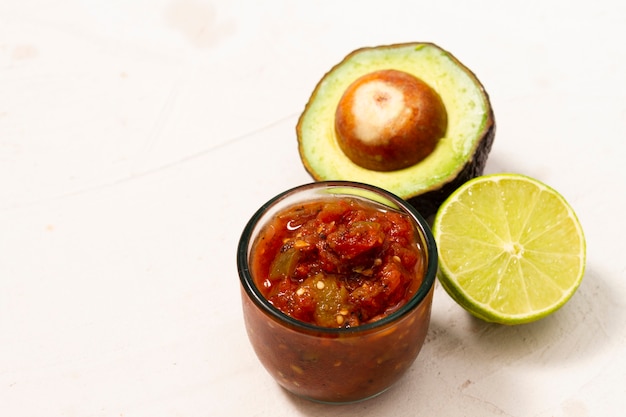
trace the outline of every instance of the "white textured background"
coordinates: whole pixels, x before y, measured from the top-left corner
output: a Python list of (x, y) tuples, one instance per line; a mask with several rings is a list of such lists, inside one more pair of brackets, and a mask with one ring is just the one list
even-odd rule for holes
[[(312, 416), (515, 416), (558, 417), (621, 416), (626, 405), (626, 265), (623, 215), (626, 211), (626, 47), (626, 3), (618, 1), (395, 1), (344, 1), (67, 0), (0, 2), (0, 416)], [(498, 129), (486, 172), (514, 171), (533, 176), (558, 189), (576, 209), (586, 233), (588, 246), (587, 274), (578, 292), (561, 311), (535, 324), (509, 328), (474, 321), (437, 287), (429, 337), (413, 368), (392, 390), (374, 400), (350, 406), (328, 407), (296, 399), (277, 387), (257, 361), (247, 340), (241, 319), (235, 249), (242, 227), (256, 208), (278, 192), (311, 180), (300, 164), (295, 141), (295, 123), (318, 79), (349, 52), (359, 47), (410, 41), (431, 41), (450, 51), (477, 74), (492, 98)]]

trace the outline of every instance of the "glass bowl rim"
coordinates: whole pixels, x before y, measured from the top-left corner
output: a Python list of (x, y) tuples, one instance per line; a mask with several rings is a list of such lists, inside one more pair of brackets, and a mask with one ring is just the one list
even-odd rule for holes
[[(438, 264), (438, 252), (436, 243), (430, 227), (425, 219), (409, 202), (390, 192), (377, 186), (353, 181), (337, 180), (327, 180), (308, 183), (296, 186), (279, 193), (265, 203), (254, 213), (245, 226), (241, 234), (237, 249), (237, 265), (240, 281), (246, 293), (256, 306), (280, 322), (284, 322), (293, 328), (313, 332), (331, 334), (344, 334), (359, 333), (383, 327), (398, 320), (420, 305), (424, 301), (434, 285), (436, 279)], [(396, 204), (409, 214), (419, 228), (424, 242), (427, 264), (423, 280), (415, 294), (403, 305), (397, 310), (379, 320), (348, 328), (332, 328), (319, 326), (296, 319), (283, 312), (268, 301), (262, 294), (255, 284), (248, 263), (248, 249), (253, 231), (267, 210), (285, 198), (303, 190), (329, 187), (362, 189), (381, 195)]]

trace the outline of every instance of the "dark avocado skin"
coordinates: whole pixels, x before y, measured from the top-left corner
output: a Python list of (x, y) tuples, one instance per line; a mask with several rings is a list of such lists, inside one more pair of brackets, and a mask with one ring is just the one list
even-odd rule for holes
[(490, 105), (490, 111), (485, 128), (485, 133), (478, 145), (472, 159), (468, 161), (454, 178), (450, 182), (446, 183), (438, 189), (424, 193), (406, 200), (425, 218), (428, 219), (435, 215), (440, 206), (448, 197), (453, 192), (463, 184), (471, 179), (483, 174), (495, 137), (496, 129), (496, 125), (493, 110)]

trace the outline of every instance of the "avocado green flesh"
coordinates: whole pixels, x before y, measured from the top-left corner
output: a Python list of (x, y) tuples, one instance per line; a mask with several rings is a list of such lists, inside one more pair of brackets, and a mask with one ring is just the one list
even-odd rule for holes
[[(419, 43), (360, 49), (347, 56), (344, 60), (327, 73), (317, 86), (298, 123), (297, 129), (300, 155), (307, 170), (315, 180), (347, 180), (364, 182), (389, 190), (406, 200), (431, 191), (436, 191), (456, 177), (470, 163), (482, 140), (489, 133), (490, 139), (487, 154), (493, 139), (492, 114), (489, 100), (480, 83), (471, 72), (448, 53), (433, 44)], [(448, 125), (446, 136), (441, 138), (433, 153), (417, 164), (401, 170), (386, 172), (368, 170), (353, 163), (341, 150), (338, 144), (334, 126), (336, 109), (343, 93), (354, 80), (368, 73), (383, 69), (395, 69), (412, 74), (427, 83), (439, 94), (445, 105), (448, 117)]]

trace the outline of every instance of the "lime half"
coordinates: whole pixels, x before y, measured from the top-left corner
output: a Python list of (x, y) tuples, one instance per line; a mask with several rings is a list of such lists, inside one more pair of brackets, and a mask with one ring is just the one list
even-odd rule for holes
[(585, 269), (586, 245), (582, 227), (573, 209), (558, 192), (535, 179), (519, 174), (492, 174), (474, 178), (457, 189), (440, 207), (433, 223), (433, 231), (439, 250), (439, 281), (450, 296), (470, 313), (486, 321), (511, 325), (531, 322), (544, 317), (557, 310), (569, 300), (581, 283)]

